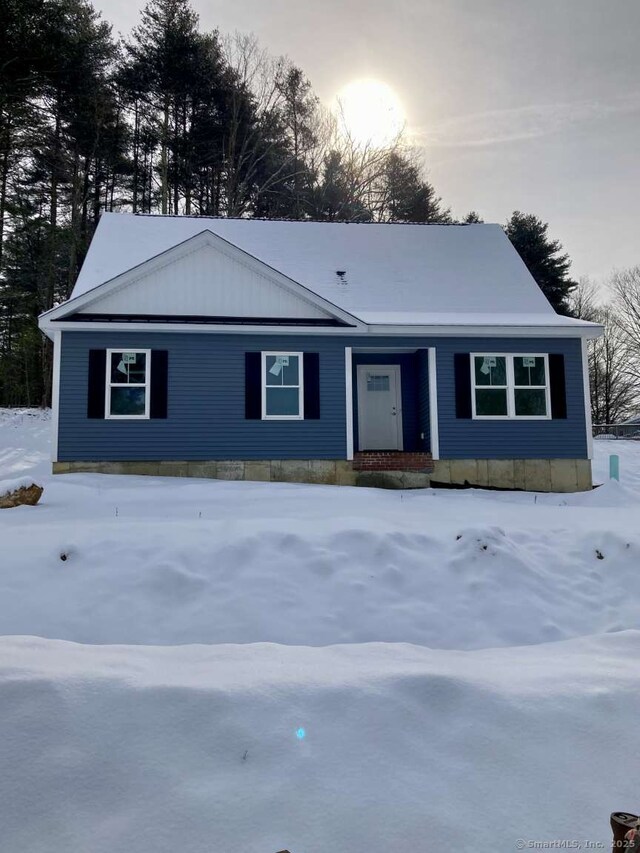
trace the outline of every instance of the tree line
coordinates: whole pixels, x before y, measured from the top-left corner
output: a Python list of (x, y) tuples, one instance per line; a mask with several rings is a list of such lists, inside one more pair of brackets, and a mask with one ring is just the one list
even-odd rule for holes
[(640, 265), (631, 268), (614, 272), (603, 289), (599, 288), (590, 279), (583, 279), (571, 297), (572, 313), (583, 319), (601, 324), (604, 330), (602, 336), (588, 343), (592, 419), (595, 424), (616, 424), (640, 413)]
[[(87, 0), (4, 0), (0, 6), (0, 382), (0, 405), (48, 405), (51, 391), (51, 347), (37, 329), (37, 316), (69, 296), (102, 211), (323, 220), (452, 223), (456, 221), (429, 180), (420, 156), (401, 136), (382, 148), (353, 139), (341, 116), (323, 107), (302, 70), (285, 58), (272, 56), (251, 36), (202, 32), (189, 0), (150, 0), (130, 36), (119, 41)], [(547, 232), (547, 225), (534, 215), (515, 212), (504, 228), (556, 311), (569, 314), (575, 283), (570, 277), (570, 258)], [(461, 222), (481, 222), (472, 211)]]

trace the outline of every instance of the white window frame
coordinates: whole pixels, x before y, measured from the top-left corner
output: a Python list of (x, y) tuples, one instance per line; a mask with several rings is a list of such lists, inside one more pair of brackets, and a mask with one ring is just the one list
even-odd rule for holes
[[(151, 367), (151, 350), (138, 348), (121, 348), (106, 349), (106, 370), (105, 393), (105, 419), (124, 420), (146, 420), (150, 418), (150, 389)], [(111, 356), (115, 353), (126, 353), (145, 354), (146, 358), (145, 383), (113, 383), (111, 380)], [(145, 410), (144, 414), (138, 415), (121, 415), (111, 414), (111, 389), (115, 387), (145, 387)]]
[[(304, 352), (280, 351), (261, 351), (261, 394), (262, 406), (261, 410), (262, 420), (304, 420), (304, 366), (303, 362), (304, 356)], [(279, 356), (298, 357), (298, 385), (282, 386), (267, 386), (266, 382), (267, 376), (266, 361), (269, 356)], [(267, 387), (271, 388), (284, 387), (294, 388), (298, 386), (299, 394), (298, 398), (299, 404), (299, 414), (295, 415), (271, 415), (267, 414)]]
[[(548, 353), (510, 352), (512, 353), (490, 352), (470, 352), (471, 393), (472, 399), (472, 419), (477, 420), (513, 420), (517, 421), (538, 420), (552, 420), (551, 408), (549, 364)], [(477, 385), (475, 377), (475, 358), (504, 357), (506, 362), (507, 415), (477, 415), (476, 410), (476, 390), (493, 388), (500, 389), (506, 386)], [(545, 375), (546, 384), (543, 386), (515, 385), (514, 362), (515, 357), (531, 357), (544, 359)], [(515, 408), (515, 391), (524, 389), (545, 390), (546, 415), (517, 415)]]

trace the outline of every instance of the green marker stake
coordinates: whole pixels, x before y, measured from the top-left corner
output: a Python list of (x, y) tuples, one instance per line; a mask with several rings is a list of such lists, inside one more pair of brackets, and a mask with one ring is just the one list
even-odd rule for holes
[(610, 463), (609, 467), (610, 473), (610, 479), (614, 480), (619, 481), (619, 456), (615, 454), (611, 454), (609, 458)]

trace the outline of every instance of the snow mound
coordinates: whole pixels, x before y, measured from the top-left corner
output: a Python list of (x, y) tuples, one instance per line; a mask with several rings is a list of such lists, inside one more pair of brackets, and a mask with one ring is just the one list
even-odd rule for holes
[(623, 770), (638, 750), (640, 632), (533, 647), (476, 652), (436, 652), (408, 645), (339, 646), (317, 649), (265, 645), (161, 648), (84, 646), (24, 637), (0, 640), (0, 745), (3, 848), (10, 852), (173, 853), (177, 851), (310, 852), (387, 853), (391, 850), (511, 851), (518, 840), (588, 839), (609, 848), (608, 812), (637, 805), (636, 774)]
[[(565, 529), (544, 532), (480, 525), (443, 533), (377, 529), (361, 520), (312, 533), (301, 520), (297, 533), (255, 520), (234, 530), (228, 520), (132, 521), (125, 518), (112, 516), (99, 523), (37, 524), (14, 525), (3, 539), (3, 569), (0, 575), (0, 625), (6, 634), (31, 634), (80, 642), (147, 644), (275, 642), (296, 645), (372, 642), (409, 642), (431, 647), (464, 649), (531, 644), (640, 626), (640, 536), (596, 529), (577, 537)], [(228, 507), (239, 506), (242, 490), (226, 490)]]
[(598, 478), (607, 472), (609, 451), (620, 455), (621, 483), (609, 482), (592, 492), (573, 495), (486, 492), (481, 490), (396, 492), (336, 487), (89, 475), (39, 476), (48, 452), (43, 436), (49, 426), (46, 412), (0, 412), (0, 474), (4, 477), (35, 477), (47, 487), (36, 512), (0, 513), (0, 631), (90, 643), (164, 644), (273, 642), (294, 645), (376, 642), (408, 642), (433, 648), (470, 649), (532, 644), (640, 627), (640, 529), (640, 442), (600, 442), (595, 468)]

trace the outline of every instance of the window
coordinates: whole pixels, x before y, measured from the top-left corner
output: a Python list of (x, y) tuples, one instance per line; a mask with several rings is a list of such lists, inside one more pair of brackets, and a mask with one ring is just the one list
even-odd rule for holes
[(150, 350), (107, 350), (106, 367), (106, 402), (105, 409), (107, 418), (149, 418), (149, 408)]
[(505, 356), (486, 356), (474, 356), (475, 392), (475, 415), (482, 417), (506, 417), (508, 414), (507, 360)]
[(390, 389), (390, 378), (388, 374), (382, 375), (367, 374), (367, 391), (384, 391), (388, 392)]
[(544, 356), (513, 356), (514, 380), (514, 414), (519, 417), (545, 417), (548, 411), (547, 398), (547, 379), (546, 360)]
[(504, 418), (515, 419), (550, 418), (550, 410), (548, 371), (548, 356), (544, 354), (523, 355), (489, 354), (471, 354), (472, 389), (473, 418)]
[(303, 353), (262, 352), (262, 419), (303, 419)]

